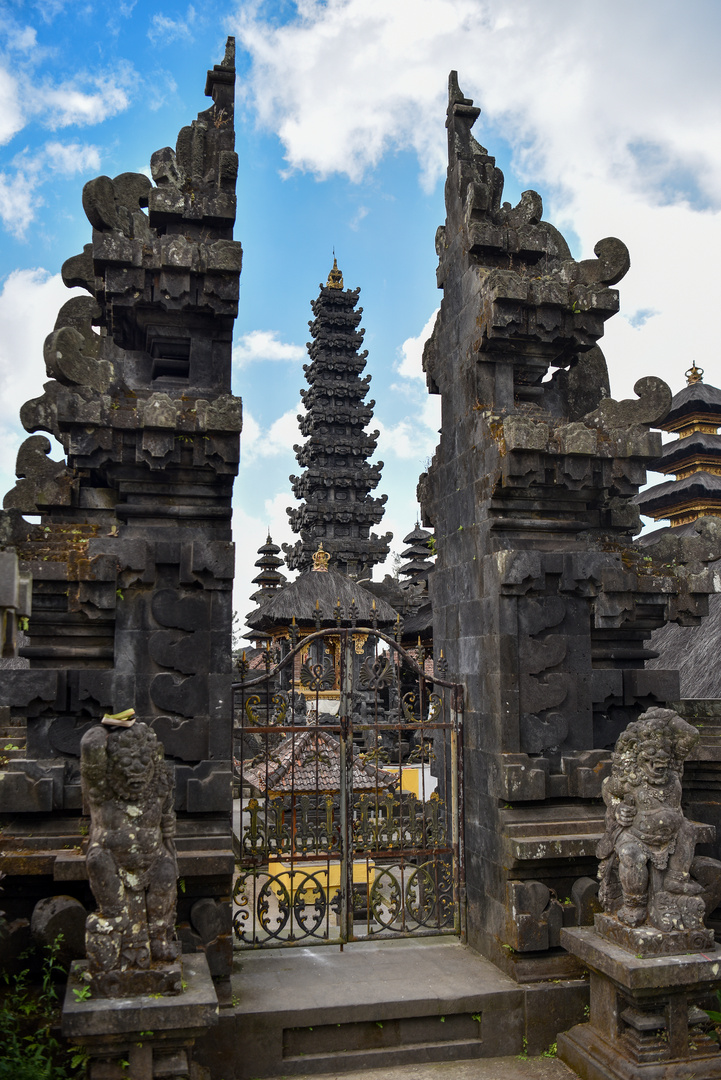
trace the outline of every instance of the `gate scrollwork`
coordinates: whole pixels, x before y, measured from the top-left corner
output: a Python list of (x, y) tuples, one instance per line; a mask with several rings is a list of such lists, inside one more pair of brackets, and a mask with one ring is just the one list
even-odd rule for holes
[[(235, 730), (234, 760), (239, 799), (236, 805), (238, 868), (233, 895), (233, 927), (238, 948), (261, 948), (460, 932), (460, 861), (451, 824), (459, 806), (451, 797), (463, 782), (452, 749), (458, 745), (460, 688), (426, 673), (423, 653), (412, 656), (381, 630), (338, 623), (335, 627), (287, 640), (283, 659), (263, 674), (241, 667), (242, 680), (233, 687)], [(311, 704), (308, 693), (323, 693), (323, 704)]]

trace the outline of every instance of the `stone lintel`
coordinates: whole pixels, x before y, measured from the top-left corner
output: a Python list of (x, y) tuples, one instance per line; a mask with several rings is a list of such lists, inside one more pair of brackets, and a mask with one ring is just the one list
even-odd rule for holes
[(70, 970), (62, 1013), (62, 1032), (65, 1037), (78, 1042), (116, 1037), (148, 1031), (169, 1034), (182, 1031), (190, 1038), (197, 1037), (218, 1021), (218, 1002), (205, 953), (196, 953), (182, 956), (182, 970), (185, 989), (178, 995), (139, 995), (135, 997), (106, 998), (94, 997), (78, 1001), (74, 992), (88, 986), (81, 976), (87, 965), (84, 961), (75, 961)]
[(646, 990), (650, 991), (685, 987), (689, 989), (709, 984), (709, 991), (716, 984), (721, 984), (721, 947), (714, 945), (704, 950), (675, 955), (640, 957), (600, 936), (593, 928), (563, 928), (560, 935), (562, 946), (578, 958), (591, 970), (606, 976), (623, 988), (631, 992)]

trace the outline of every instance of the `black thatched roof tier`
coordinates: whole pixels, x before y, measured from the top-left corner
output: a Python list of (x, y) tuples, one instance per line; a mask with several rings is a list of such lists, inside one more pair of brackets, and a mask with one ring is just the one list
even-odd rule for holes
[[(682, 698), (721, 698), (721, 665), (716, 661), (721, 652), (721, 594), (714, 594), (709, 597), (709, 615), (699, 625), (685, 627), (670, 623), (653, 632), (647, 646), (660, 654), (656, 659), (646, 661), (646, 667), (667, 670), (679, 669)], [(674, 536), (680, 529), (673, 529)]]
[(715, 418), (721, 426), (721, 389), (699, 381), (684, 387), (678, 394), (674, 395), (669, 413), (659, 426), (667, 430), (677, 430), (689, 424), (692, 418), (707, 419), (712, 423)]
[(404, 537), (403, 542), (405, 544), (415, 545), (422, 542), (423, 544), (427, 546), (427, 541), (431, 539), (433, 534), (421, 528), (417, 521), (414, 530)]
[(316, 615), (316, 601), (321, 611), (321, 625), (326, 627), (335, 623), (335, 606), (340, 602), (344, 623), (348, 625), (351, 615), (351, 601), (355, 600), (356, 612), (355, 617), (358, 625), (371, 625), (373, 618), (373, 605), (375, 601), (375, 613), (379, 626), (390, 626), (396, 621), (397, 613), (386, 601), (375, 597), (362, 586), (344, 574), (331, 570), (320, 572), (310, 570), (299, 575), (295, 580), (270, 596), (253, 615), (248, 617), (248, 624), (253, 628), (268, 630), (274, 627), (289, 626), (294, 616), (299, 626), (314, 624)]
[(707, 500), (715, 504), (721, 504), (721, 476), (703, 471), (698, 471), (683, 479), (667, 481), (640, 492), (633, 500), (643, 514), (657, 518), (668, 516), (666, 512), (700, 500)]
[(673, 473), (695, 464), (701, 465), (715, 463), (721, 464), (721, 435), (699, 432), (695, 432), (690, 435), (665, 444), (662, 450), (661, 457), (654, 462), (651, 467), (656, 470), (665, 473)]
[(423, 640), (432, 637), (433, 623), (432, 607), (430, 603), (426, 603), (419, 608), (417, 612), (406, 617), (403, 623), (403, 638), (409, 637), (416, 638), (419, 634)]

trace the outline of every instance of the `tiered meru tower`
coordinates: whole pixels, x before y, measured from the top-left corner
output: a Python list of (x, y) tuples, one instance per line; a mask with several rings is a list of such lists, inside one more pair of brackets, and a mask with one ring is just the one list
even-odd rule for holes
[[(233, 238), (238, 160), (234, 148), (234, 42), (229, 38), (224, 61), (207, 74), (206, 93), (214, 103), (179, 134), (176, 149), (164, 148), (151, 156), (151, 177), (130, 173), (94, 179), (85, 186), (82, 203), (92, 227), (92, 242), (62, 267), (63, 281), (88, 293), (64, 304), (44, 349), (48, 377), (42, 396), (24, 404), (20, 417), (28, 432), (50, 431), (63, 446), (67, 460), (50, 460), (50, 441), (35, 433), (22, 444), (17, 461), (18, 484), (4, 499), (18, 555), (34, 580), (27, 656), (31, 669), (3, 672), (0, 700), (18, 724), (27, 720), (27, 750), (0, 774), (0, 812), (6, 812), (4, 835), (9, 851), (31, 841), (35, 856), (5, 863), (7, 907), (59, 891), (88, 901), (79, 819), (82, 807), (79, 768), (80, 737), (106, 713), (133, 707), (139, 719), (152, 725), (175, 766), (180, 871), (186, 886), (179, 913), (190, 941), (213, 933), (206, 950), (215, 975), (229, 974), (231, 952), (229, 906), (221, 906), (210, 930), (195, 900), (228, 900), (233, 866), (229, 826), (231, 803), (231, 592), (235, 555), (231, 538), (231, 494), (238, 466), (241, 401), (230, 393), (232, 331), (238, 303), (242, 248)], [(30, 524), (21, 514), (40, 515), (40, 524)]]
[(673, 399), (669, 413), (659, 426), (665, 431), (677, 434), (678, 438), (665, 444), (659, 459), (651, 467), (667, 475), (674, 475), (675, 479), (655, 485), (640, 493), (636, 500), (641, 512), (657, 520), (668, 519), (672, 527), (687, 525), (704, 516), (721, 517), (721, 435), (717, 434), (721, 423), (721, 390), (703, 381), (703, 370), (693, 365), (686, 374), (688, 383)]
[(304, 366), (309, 389), (300, 391), (307, 413), (299, 418), (301, 432), (307, 439), (302, 447), (294, 446), (299, 465), (305, 470), (300, 477), (290, 476), (294, 494), (304, 505), (288, 511), (292, 529), (301, 535), (294, 545), (283, 545), (289, 569), (311, 570), (312, 557), (320, 542), (331, 557), (331, 567), (355, 578), (369, 577), (373, 566), (387, 558), (392, 533), (380, 537), (369, 530), (381, 521), (387, 496), (376, 498), (369, 494), (379, 484), (383, 463), (371, 464), (367, 461), (376, 449), (378, 431), (369, 434), (364, 430), (372, 418), (375, 401), (364, 402), (371, 376), (361, 377), (368, 353), (359, 351), (365, 331), (358, 328), (363, 308), (356, 308), (360, 289), (345, 290), (336, 259), (325, 286), (321, 285), (319, 298), (311, 303), (315, 319), (309, 323), (313, 341), (307, 345), (311, 363)]

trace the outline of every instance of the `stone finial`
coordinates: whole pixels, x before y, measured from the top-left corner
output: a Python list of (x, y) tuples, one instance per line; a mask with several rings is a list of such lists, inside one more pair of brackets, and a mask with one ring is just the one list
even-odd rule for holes
[(81, 774), (83, 797), (91, 816), (87, 862), (88, 877), (98, 908), (86, 921), (86, 945), (91, 985), (96, 996), (111, 997), (181, 991), (180, 947), (175, 938), (177, 864), (174, 841), (173, 772), (164, 760), (163, 747), (152, 730), (142, 722), (128, 728), (93, 726), (81, 740)]
[(606, 808), (606, 831), (598, 846), (600, 888), (598, 896), (606, 914), (596, 917), (596, 929), (601, 935), (637, 954), (660, 955), (713, 947), (713, 932), (704, 927), (703, 887), (691, 875), (699, 828), (685, 817), (681, 805), (683, 764), (700, 738), (699, 732), (671, 709), (651, 708), (626, 728), (615, 745), (612, 774), (603, 782), (602, 793)]

